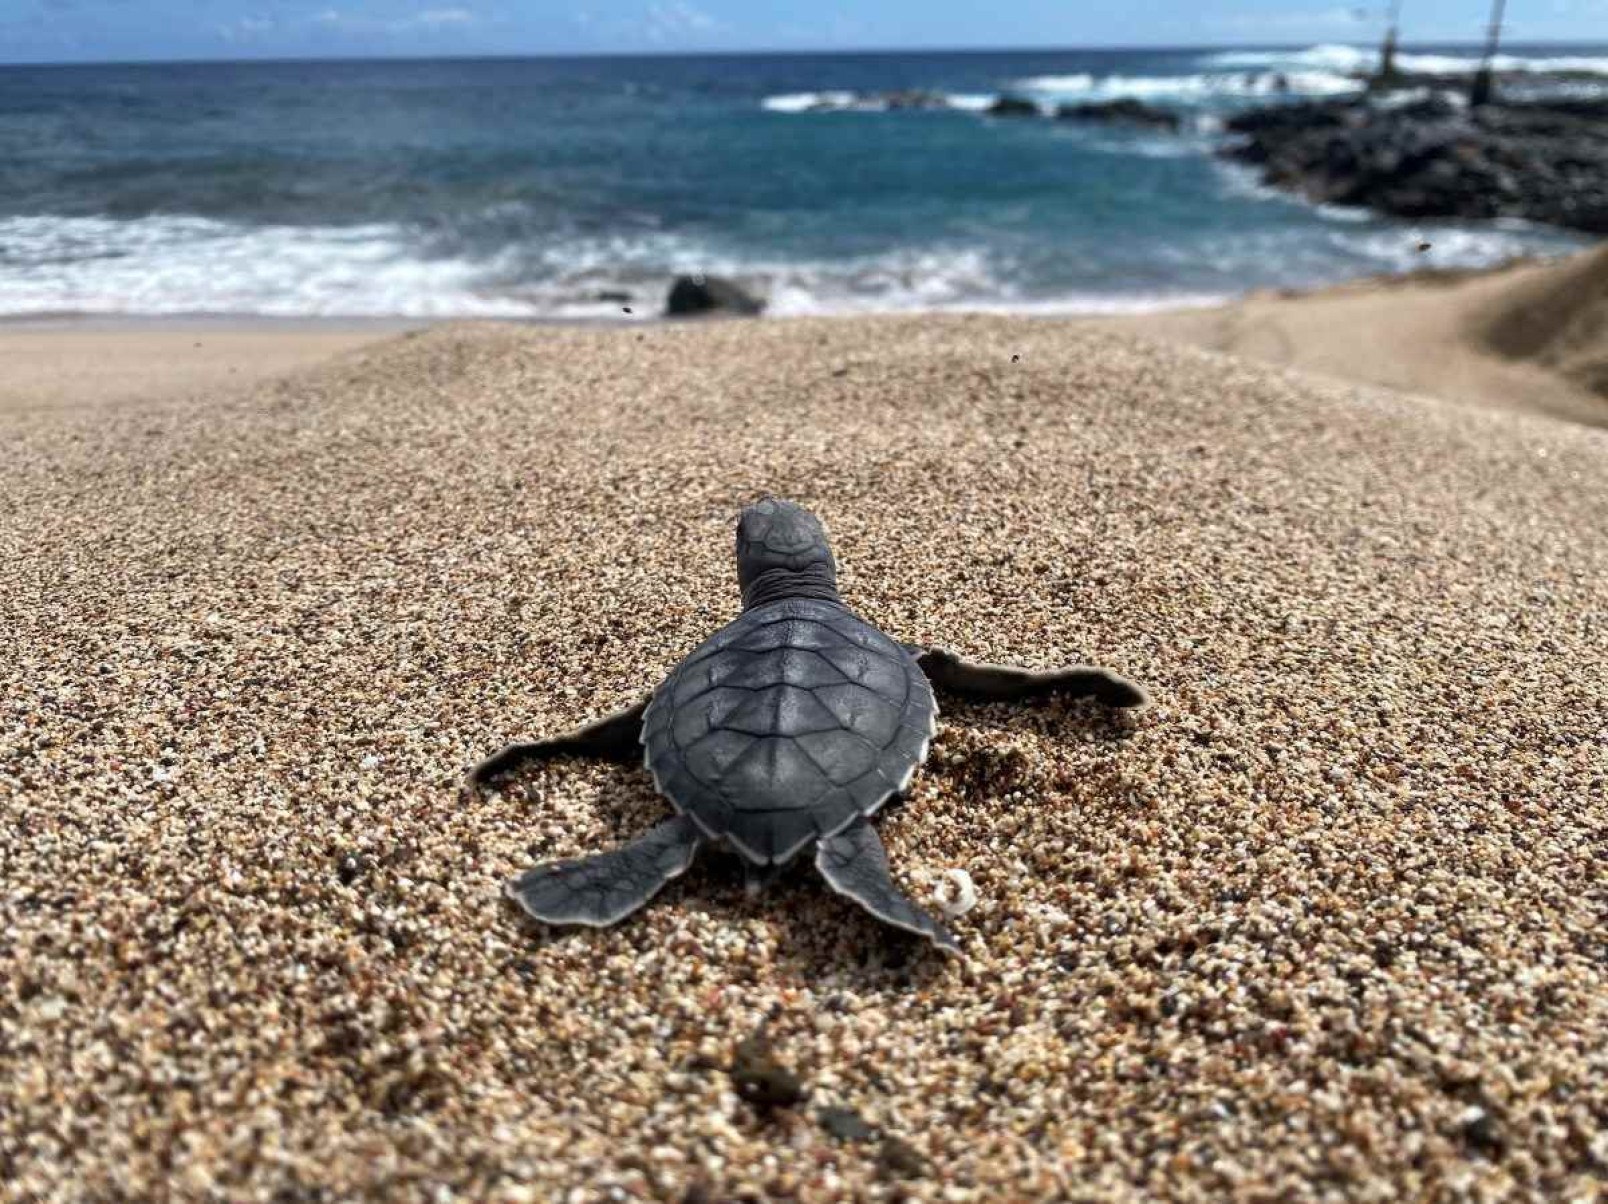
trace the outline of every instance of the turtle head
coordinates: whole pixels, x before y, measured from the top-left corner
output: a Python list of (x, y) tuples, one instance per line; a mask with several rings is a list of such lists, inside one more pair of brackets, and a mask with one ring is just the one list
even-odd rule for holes
[(744, 509), (738, 521), (736, 539), (738, 574), (745, 609), (784, 598), (804, 597), (838, 601), (835, 563), (823, 525), (817, 517), (797, 504), (767, 496)]

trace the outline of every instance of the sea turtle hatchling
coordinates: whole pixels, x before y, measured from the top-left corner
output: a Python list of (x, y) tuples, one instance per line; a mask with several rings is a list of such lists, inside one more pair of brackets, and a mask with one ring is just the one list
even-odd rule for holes
[(537, 866), (507, 883), (506, 893), (534, 918), (551, 924), (612, 925), (648, 902), (669, 880), (684, 873), (703, 844), (723, 845), (743, 859), (752, 882), (762, 882), (808, 848), (827, 883), (883, 921), (918, 934), (950, 952), (959, 949), (953, 934), (899, 891), (890, 878), (885, 850), (870, 820), (886, 801), (904, 791), (927, 753), (938, 713), (932, 688), (977, 700), (1018, 700), (1050, 695), (1089, 696), (1111, 707), (1132, 708), (1147, 702), (1143, 689), (1110, 671), (1083, 664), (1042, 672), (968, 662), (945, 649), (904, 646), (854, 614), (838, 596), (834, 559), (820, 520), (794, 503), (767, 497), (741, 512), (735, 543), (743, 612), (674, 667), (651, 696), (614, 715), (548, 740), (510, 745), (472, 770), (471, 785), (485, 785), (519, 767), (558, 756), (589, 755), (627, 762), (638, 755), (677, 814), (621, 848), (598, 855)]

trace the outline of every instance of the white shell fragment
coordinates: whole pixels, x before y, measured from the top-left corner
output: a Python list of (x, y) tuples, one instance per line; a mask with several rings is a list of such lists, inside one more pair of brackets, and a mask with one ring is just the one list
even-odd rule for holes
[(934, 892), (935, 902), (944, 915), (951, 918), (964, 915), (975, 907), (977, 902), (976, 886), (967, 871), (956, 868), (945, 871), (945, 880), (954, 886), (952, 891), (942, 882)]

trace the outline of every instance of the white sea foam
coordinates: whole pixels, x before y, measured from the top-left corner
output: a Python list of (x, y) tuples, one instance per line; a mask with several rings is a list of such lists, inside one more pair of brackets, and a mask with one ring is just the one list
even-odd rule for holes
[(21, 216), (0, 218), (0, 313), (59, 311), (95, 313), (245, 313), (283, 315), (515, 316), (529, 311), (517, 302), (476, 292), (476, 266), (459, 261), (422, 259), (409, 251), (398, 228), (386, 225), (343, 227), (245, 227), (194, 217), (158, 216), (127, 220), (87, 217)]
[[(1379, 56), (1376, 49), (1325, 43), (1297, 51), (1235, 51), (1210, 54), (1203, 61), (1214, 66), (1299, 70), (1304, 68), (1339, 73), (1370, 72), (1377, 68)], [(1556, 55), (1533, 56), (1501, 54), (1492, 59), (1493, 66), (1501, 71), (1572, 72), (1608, 75), (1608, 56)], [(1431, 75), (1458, 75), (1470, 73), (1480, 65), (1478, 53), (1440, 54), (1401, 52), (1396, 55), (1397, 68), (1407, 72)]]
[(777, 316), (845, 315), (887, 312), (985, 312), (1047, 315), (1134, 313), (1218, 303), (1228, 298), (1226, 293), (1179, 290), (1136, 289), (1101, 291), (1090, 289), (1067, 290), (1052, 296), (1033, 295), (1020, 288), (1021, 271), (978, 247), (900, 249), (849, 261), (746, 263), (732, 269), (770, 298), (767, 312)]
[[(1531, 57), (1500, 54), (1492, 58), (1492, 66), (1498, 71), (1548, 72), (1572, 72), (1608, 75), (1608, 57), (1586, 56), (1553, 56)], [(1451, 75), (1471, 72), (1479, 66), (1479, 57), (1412, 54), (1398, 54), (1397, 63), (1401, 70), (1433, 75)]]
[[(1273, 228), (1204, 240), (1185, 239), (1149, 246), (1150, 269), (1137, 276), (1193, 282), (1170, 287), (1123, 282), (1122, 274), (1091, 265), (1087, 280), (1047, 289), (1038, 270), (1011, 251), (960, 241), (892, 249), (856, 257), (789, 258), (755, 254), (681, 235), (652, 231), (548, 239), (535, 246), (516, 242), (475, 260), (434, 255), (410, 232), (394, 226), (247, 228), (194, 217), (152, 217), (123, 221), (99, 218), (16, 217), (0, 219), (0, 314), (64, 312), (152, 314), (221, 313), (303, 316), (505, 317), (624, 318), (624, 306), (652, 317), (674, 275), (699, 272), (729, 277), (767, 298), (774, 315), (957, 311), (1051, 314), (1139, 312), (1222, 301), (1234, 289), (1211, 289), (1214, 280), (1256, 284), (1268, 263), (1292, 283), (1327, 280), (1347, 272), (1403, 271), (1430, 262), (1446, 266), (1480, 266), (1532, 249), (1564, 249), (1579, 242), (1521, 225), (1406, 227), (1336, 210), (1327, 231)], [(1421, 238), (1435, 244), (1429, 260), (1415, 253)], [(630, 300), (603, 299), (622, 290)]]
[[(1407, 227), (1395, 226), (1367, 231), (1334, 229), (1327, 236), (1334, 247), (1377, 265), (1376, 271), (1398, 273), (1428, 266), (1447, 268), (1480, 268), (1492, 266), (1522, 255), (1542, 251), (1562, 252), (1580, 244), (1580, 240), (1561, 234), (1552, 239), (1524, 223), (1470, 227), (1431, 222)], [(1429, 249), (1421, 253), (1418, 248), (1427, 241)], [(1546, 241), (1538, 245), (1538, 235)]]
[(1169, 76), (1093, 76), (1085, 74), (1036, 76), (1017, 81), (1017, 88), (1055, 100), (1164, 99), (1191, 101), (1221, 97), (1267, 97), (1287, 92), (1307, 96), (1327, 96), (1354, 93), (1363, 87), (1359, 81), (1331, 72), (1318, 71), (1206, 73)]
[(765, 109), (776, 112), (793, 113), (824, 109), (846, 109), (854, 107), (859, 99), (856, 93), (845, 91), (818, 91), (775, 95), (764, 99), (761, 104)]
[[(774, 95), (763, 99), (762, 107), (769, 111), (783, 113), (818, 112), (885, 112), (890, 106), (886, 96), (875, 93), (862, 94), (849, 91), (817, 91)], [(999, 99), (997, 94), (975, 93), (934, 93), (944, 107), (958, 111), (975, 112), (985, 111)]]
[(1096, 76), (1086, 73), (1059, 75), (1043, 75), (1031, 77), (1018, 81), (1018, 86), (1029, 90), (1053, 94), (1081, 94), (1093, 90)]
[(679, 236), (653, 232), (556, 239), (539, 247), (511, 246), (480, 260), (433, 257), (417, 248), (404, 230), (391, 224), (347, 227), (246, 227), (195, 217), (157, 216), (127, 220), (30, 216), (0, 218), (0, 314), (67, 312), (98, 314), (246, 314), (275, 316), (540, 317), (624, 319), (622, 303), (599, 294), (628, 291), (638, 316), (654, 315), (673, 276), (696, 272), (730, 277), (768, 297), (773, 315), (965, 310), (1048, 313), (1127, 312), (1210, 301), (1201, 294), (1075, 292), (1051, 297), (1026, 295), (1017, 284), (1023, 274), (977, 247), (905, 248), (853, 259), (789, 260), (748, 257)]
[(1342, 44), (1321, 44), (1297, 51), (1275, 50), (1252, 50), (1219, 52), (1205, 55), (1202, 61), (1216, 66), (1231, 67), (1306, 66), (1341, 72), (1369, 69), (1377, 60), (1377, 52)]

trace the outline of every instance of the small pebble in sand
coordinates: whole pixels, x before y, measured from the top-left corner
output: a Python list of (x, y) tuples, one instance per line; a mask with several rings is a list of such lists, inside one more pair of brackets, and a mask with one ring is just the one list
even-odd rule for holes
[(803, 1100), (806, 1091), (802, 1080), (790, 1069), (776, 1060), (766, 1029), (762, 1027), (737, 1045), (729, 1072), (738, 1096), (762, 1111), (790, 1107)]
[(821, 1125), (832, 1137), (844, 1142), (861, 1142), (869, 1140), (875, 1135), (875, 1129), (855, 1109), (839, 1106), (823, 1107), (816, 1116)]
[(935, 903), (945, 915), (952, 918), (964, 915), (976, 906), (978, 899), (975, 884), (965, 869), (954, 868), (945, 872), (945, 880), (934, 892)]
[(908, 1179), (924, 1177), (930, 1172), (928, 1162), (909, 1142), (895, 1135), (889, 1135), (884, 1138), (878, 1153), (878, 1163), (887, 1172), (895, 1177)]

